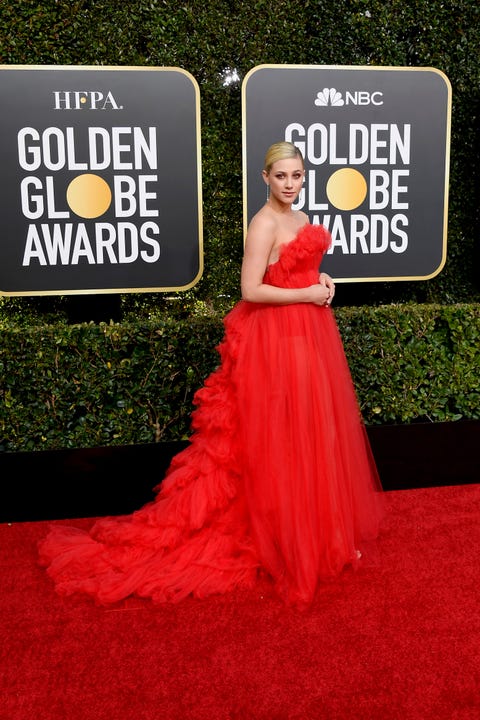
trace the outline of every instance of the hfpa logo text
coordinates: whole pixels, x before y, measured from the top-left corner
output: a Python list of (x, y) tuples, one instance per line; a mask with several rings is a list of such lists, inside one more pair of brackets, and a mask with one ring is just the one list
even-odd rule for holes
[(314, 102), (316, 106), (324, 107), (331, 106), (338, 107), (348, 105), (364, 106), (369, 105), (374, 105), (378, 106), (383, 105), (383, 93), (379, 91), (375, 91), (371, 93), (367, 91), (345, 91), (345, 98), (342, 93), (335, 88), (325, 88), (318, 92)]
[(117, 104), (116, 100), (111, 92), (104, 93), (97, 91), (54, 91), (54, 110), (81, 110), (85, 109), (94, 110), (117, 110), (124, 109), (122, 105)]

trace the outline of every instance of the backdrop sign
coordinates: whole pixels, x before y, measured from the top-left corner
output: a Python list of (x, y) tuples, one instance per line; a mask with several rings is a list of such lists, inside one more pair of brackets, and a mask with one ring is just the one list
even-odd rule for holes
[(3, 222), (0, 237), (0, 294), (19, 295), (161, 291), (191, 288), (199, 279), (203, 270), (199, 92), (197, 82), (185, 71), (175, 68), (125, 68), (72, 66), (0, 66), (0, 91), (4, 109), (0, 117), (0, 216)]
[(303, 189), (294, 207), (305, 211), (313, 224), (323, 223), (332, 233), (332, 245), (322, 267), (340, 281), (419, 280), (431, 278), (440, 272), (446, 260), (451, 99), (451, 86), (444, 73), (432, 68), (261, 65), (254, 68), (244, 78), (242, 89), (244, 185), (244, 227), (265, 201), (266, 188), (261, 176), (265, 151), (276, 140), (289, 140), (300, 148), (305, 156), (306, 176)]

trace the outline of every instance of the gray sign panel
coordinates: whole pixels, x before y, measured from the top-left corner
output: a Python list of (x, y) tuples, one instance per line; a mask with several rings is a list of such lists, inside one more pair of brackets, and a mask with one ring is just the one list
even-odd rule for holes
[(332, 233), (332, 245), (321, 267), (339, 281), (419, 280), (431, 278), (440, 272), (446, 260), (451, 99), (451, 86), (444, 73), (432, 68), (261, 65), (252, 69), (244, 79), (242, 89), (244, 188), (244, 218), (245, 232), (251, 218), (264, 202), (266, 189), (261, 174), (266, 149), (277, 140), (289, 140), (301, 149), (305, 157), (306, 177), (302, 192), (294, 207), (306, 211), (312, 223), (323, 223)]
[(177, 68), (119, 68), (75, 66), (1, 66), (0, 85), (4, 111), (0, 117), (0, 214), (3, 220), (0, 235), (0, 294), (20, 295), (160, 291), (192, 287), (200, 278), (203, 270), (199, 90), (196, 82), (188, 73)]

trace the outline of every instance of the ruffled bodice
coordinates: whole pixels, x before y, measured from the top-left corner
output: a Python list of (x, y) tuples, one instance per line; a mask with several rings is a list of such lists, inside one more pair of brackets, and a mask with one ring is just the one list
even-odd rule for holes
[(329, 247), (331, 239), (330, 234), (323, 226), (306, 224), (302, 227), (293, 240), (283, 245), (280, 249), (279, 259), (268, 267), (264, 277), (264, 282), (279, 287), (297, 288), (309, 286), (318, 282), (318, 275), (322, 257)]

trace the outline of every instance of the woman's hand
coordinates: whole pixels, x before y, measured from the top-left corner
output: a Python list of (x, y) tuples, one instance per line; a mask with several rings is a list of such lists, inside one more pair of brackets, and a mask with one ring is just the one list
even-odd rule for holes
[(319, 283), (311, 286), (307, 289), (308, 295), (308, 299), (307, 301), (317, 305), (323, 306), (327, 306), (330, 304), (331, 292), (327, 285)]
[(321, 272), (319, 276), (319, 284), (325, 287), (329, 290), (329, 295), (327, 299), (325, 304), (330, 305), (332, 301), (335, 294), (335, 285), (331, 276), (326, 273)]

